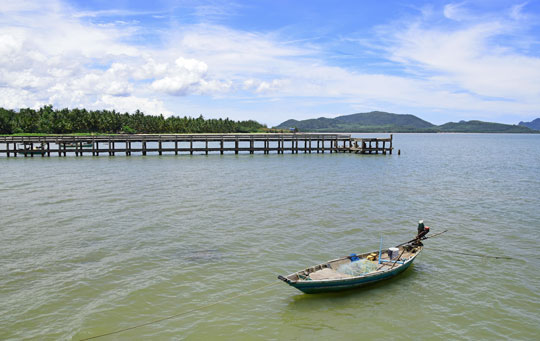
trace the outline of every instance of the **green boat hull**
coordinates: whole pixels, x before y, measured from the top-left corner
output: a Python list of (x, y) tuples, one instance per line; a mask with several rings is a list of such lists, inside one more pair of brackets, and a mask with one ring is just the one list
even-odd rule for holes
[(409, 263), (384, 273), (377, 274), (372, 276), (363, 276), (359, 278), (344, 279), (340, 280), (325, 281), (325, 284), (321, 281), (305, 281), (288, 284), (307, 294), (313, 294), (329, 292), (333, 292), (354, 289), (373, 283), (391, 278), (405, 271), (412, 263), (412, 261)]
[[(344, 257), (323, 263), (291, 274), (287, 276), (278, 276), (278, 278), (293, 287), (307, 294), (313, 294), (354, 289), (370, 284), (392, 278), (407, 270), (412, 264), (414, 260), (423, 249), (422, 244), (418, 245), (405, 245), (398, 248), (399, 257), (390, 256), (389, 250), (397, 248), (365, 253), (357, 256), (354, 254), (348, 257)], [(376, 269), (370, 270), (361, 270), (366, 272), (351, 274), (343, 273), (341, 269), (343, 265), (348, 266), (360, 260), (371, 262)]]

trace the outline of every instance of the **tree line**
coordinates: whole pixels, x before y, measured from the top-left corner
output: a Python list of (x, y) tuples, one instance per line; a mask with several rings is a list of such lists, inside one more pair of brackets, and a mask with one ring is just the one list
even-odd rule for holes
[(96, 133), (114, 134), (119, 133), (247, 133), (267, 131), (267, 127), (253, 120), (237, 121), (227, 119), (205, 119), (201, 114), (198, 118), (170, 116), (166, 118), (162, 115), (157, 116), (145, 114), (138, 110), (132, 114), (106, 110), (66, 109), (55, 109), (51, 106), (44, 106), (37, 110), (27, 108), (16, 111), (8, 109), (0, 108), (0, 134), (42, 133), (47, 134)]

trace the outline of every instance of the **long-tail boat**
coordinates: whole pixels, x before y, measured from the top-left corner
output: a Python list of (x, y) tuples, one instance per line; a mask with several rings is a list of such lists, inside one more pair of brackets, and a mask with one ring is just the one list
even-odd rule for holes
[(353, 254), (348, 256), (328, 261), (285, 276), (278, 276), (279, 279), (301, 291), (308, 294), (345, 290), (359, 287), (368, 284), (391, 278), (405, 271), (413, 262), (423, 249), (423, 245), (418, 238), (409, 242), (404, 243), (393, 248), (383, 250), (382, 247), (378, 250), (357, 255)]

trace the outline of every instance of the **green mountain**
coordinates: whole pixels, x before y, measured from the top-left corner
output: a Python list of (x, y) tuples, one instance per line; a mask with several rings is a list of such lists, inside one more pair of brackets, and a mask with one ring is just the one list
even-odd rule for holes
[(530, 122), (519, 122), (518, 126), (525, 126), (531, 129), (536, 130), (540, 130), (540, 118), (536, 118), (536, 119)]
[(274, 128), (281, 129), (288, 129), (296, 126), (300, 131), (333, 132), (433, 132), (434, 125), (413, 115), (403, 115), (377, 111), (341, 116), (332, 119), (323, 117), (315, 119), (309, 119), (300, 121), (291, 119), (282, 123)]
[(524, 126), (515, 125), (511, 125), (496, 123), (479, 121), (475, 120), (469, 121), (461, 121), (457, 123), (451, 122), (441, 125), (437, 127), (439, 132), (449, 132), (472, 133), (477, 133), (475, 132), (484, 133), (534, 133), (534, 131)]
[(377, 111), (353, 114), (351, 115), (339, 116), (335, 118), (326, 118), (322, 117), (315, 119), (310, 119), (298, 121), (293, 119), (285, 121), (276, 127), (278, 129), (287, 129), (295, 127), (302, 132), (384, 132), (452, 132), (475, 133), (538, 133), (538, 131), (532, 130), (523, 125), (511, 125), (473, 120), (471, 121), (450, 122), (439, 126), (434, 125), (413, 115), (396, 114)]

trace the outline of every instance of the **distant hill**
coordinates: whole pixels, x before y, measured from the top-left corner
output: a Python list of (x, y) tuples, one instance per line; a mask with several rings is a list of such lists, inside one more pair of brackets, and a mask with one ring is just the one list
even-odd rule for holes
[(325, 118), (309, 119), (300, 121), (291, 119), (282, 123), (274, 128), (283, 129), (287, 129), (293, 127), (297, 127), (299, 131), (334, 132), (415, 132), (419, 131), (432, 132), (434, 125), (413, 115), (396, 114), (377, 111), (341, 116), (334, 118)]
[[(537, 133), (538, 131), (532, 130), (523, 124), (517, 125), (511, 125), (473, 120), (471, 121), (450, 122), (439, 126), (434, 125), (413, 115), (395, 114), (386, 112), (374, 111), (373, 112), (352, 114), (330, 118), (321, 117), (316, 119), (298, 120), (291, 119), (286, 121), (275, 127), (278, 129), (287, 129), (295, 127), (302, 132), (414, 132), (448, 132), (479, 133)], [(540, 123), (540, 118), (530, 123)]]
[(525, 126), (531, 129), (536, 130), (540, 130), (540, 118), (536, 118), (536, 119), (530, 122), (519, 122), (518, 126)]
[(438, 126), (437, 128), (439, 132), (447, 132), (476, 133), (532, 133), (533, 131), (527, 127), (523, 126), (515, 125), (511, 125), (496, 123), (479, 121), (475, 120), (469, 121), (461, 121), (457, 123), (451, 122)]

